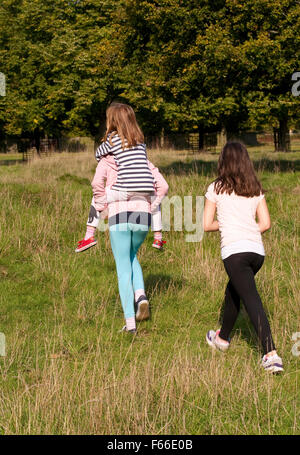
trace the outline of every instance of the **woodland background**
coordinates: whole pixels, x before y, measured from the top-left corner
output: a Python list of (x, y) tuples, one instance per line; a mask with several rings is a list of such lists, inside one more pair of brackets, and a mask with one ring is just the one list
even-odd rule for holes
[(6, 137), (29, 138), (38, 146), (40, 139), (46, 137), (75, 136), (102, 137), (107, 106), (114, 100), (130, 103), (136, 111), (140, 123), (147, 136), (161, 136), (179, 133), (199, 133), (199, 150), (203, 144), (203, 134), (222, 130), (228, 135), (241, 131), (276, 130), (278, 139), (277, 150), (289, 150), (289, 129), (299, 128), (299, 99), (291, 94), (292, 74), (299, 69), (300, 35), (300, 3), (293, 0), (192, 0), (188, 1), (174, 0), (147, 1), (127, 0), (2, 0), (0, 6), (0, 71), (6, 75), (7, 92), (5, 97), (0, 97), (0, 140)]

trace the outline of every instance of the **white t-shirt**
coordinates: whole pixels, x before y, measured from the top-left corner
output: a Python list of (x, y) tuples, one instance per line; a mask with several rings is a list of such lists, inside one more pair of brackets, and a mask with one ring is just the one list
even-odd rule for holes
[(259, 196), (250, 197), (238, 196), (234, 192), (230, 194), (224, 193), (217, 194), (214, 189), (214, 182), (208, 188), (205, 197), (212, 202), (216, 203), (217, 215), (221, 237), (221, 251), (222, 259), (225, 259), (232, 254), (243, 252), (254, 252), (263, 255), (265, 254), (261, 234), (256, 219), (256, 211), (259, 203), (264, 197), (263, 193)]

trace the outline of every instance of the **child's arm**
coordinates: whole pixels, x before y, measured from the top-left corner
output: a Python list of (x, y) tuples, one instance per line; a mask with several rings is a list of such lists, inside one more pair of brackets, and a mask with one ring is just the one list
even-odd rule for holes
[(216, 207), (216, 203), (213, 202), (206, 198), (205, 202), (204, 213), (203, 221), (204, 229), (205, 232), (214, 231), (218, 231), (219, 229), (219, 225), (218, 221), (214, 219), (215, 217)]
[(107, 203), (105, 191), (105, 184), (107, 176), (107, 168), (104, 162), (100, 161), (96, 169), (95, 175), (92, 182), (92, 186), (94, 199), (95, 203), (95, 207), (97, 211), (101, 212), (107, 207)]
[(155, 180), (156, 197), (151, 206), (151, 211), (153, 212), (160, 204), (165, 196), (167, 195), (169, 187), (168, 184), (162, 175), (159, 171), (157, 167), (156, 167), (149, 161), (148, 160), (148, 164), (153, 176)]
[(96, 160), (99, 162), (103, 156), (105, 156), (111, 153), (111, 146), (108, 139), (106, 141), (101, 143), (100, 146), (96, 149), (95, 156)]
[(257, 207), (257, 211), (256, 212), (258, 220), (258, 224), (260, 232), (262, 233), (268, 230), (271, 226), (271, 222), (269, 213), (267, 205), (265, 198), (263, 198), (259, 203)]

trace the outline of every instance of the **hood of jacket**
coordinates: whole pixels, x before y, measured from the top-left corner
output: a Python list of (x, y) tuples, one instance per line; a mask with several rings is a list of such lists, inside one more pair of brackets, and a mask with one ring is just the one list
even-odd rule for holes
[(113, 156), (114, 155), (109, 154), (101, 158), (101, 161), (105, 162), (106, 165), (112, 169), (112, 170), (117, 171), (117, 165)]

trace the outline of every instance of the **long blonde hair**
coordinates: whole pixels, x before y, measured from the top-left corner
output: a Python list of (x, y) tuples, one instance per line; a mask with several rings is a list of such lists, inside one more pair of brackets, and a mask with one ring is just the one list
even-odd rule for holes
[(104, 138), (105, 142), (110, 133), (109, 141), (112, 146), (112, 137), (117, 133), (121, 139), (123, 149), (126, 147), (130, 147), (139, 144), (144, 143), (144, 136), (137, 122), (135, 114), (131, 106), (121, 103), (112, 103), (108, 108), (106, 112), (106, 132)]

